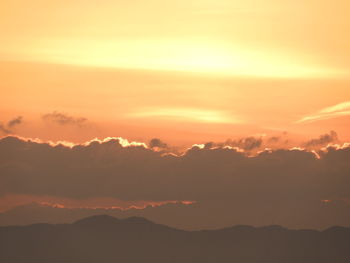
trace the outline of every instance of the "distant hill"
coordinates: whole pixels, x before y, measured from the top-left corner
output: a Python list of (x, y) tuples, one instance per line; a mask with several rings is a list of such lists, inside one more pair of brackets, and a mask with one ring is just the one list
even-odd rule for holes
[(233, 225), (247, 224), (257, 226), (276, 224), (292, 229), (314, 229), (323, 230), (335, 225), (347, 227), (350, 227), (350, 213), (349, 204), (344, 201), (334, 201), (330, 204), (324, 204), (320, 202), (316, 202), (308, 205), (309, 209), (305, 210), (290, 210), (286, 213), (287, 204), (278, 214), (260, 217), (261, 213), (269, 213), (270, 209), (262, 208), (261, 211), (246, 209), (245, 213), (239, 213), (232, 207), (219, 203), (214, 200), (212, 203), (204, 202), (200, 202), (189, 205), (185, 205), (177, 203), (171, 204), (171, 203), (155, 207), (149, 206), (144, 209), (138, 209), (134, 208), (125, 210), (97, 208), (92, 209), (88, 208), (65, 208), (45, 205), (38, 203), (31, 203), (15, 207), (9, 210), (0, 213), (0, 226), (19, 225), (27, 225), (45, 222), (46, 223), (55, 224), (72, 223), (80, 219), (96, 215), (105, 214), (119, 218), (126, 218), (136, 216), (146, 218), (154, 222), (158, 222), (176, 228), (188, 230), (215, 229), (222, 228)]
[(98, 215), (79, 220), (71, 224), (37, 224), (25, 226), (14, 226), (0, 227), (0, 262), (9, 263), (107, 263), (111, 262), (134, 263), (147, 262), (154, 263), (188, 262), (195, 263), (231, 262), (244, 263), (334, 263), (350, 263), (350, 228), (338, 227), (333, 227), (323, 231), (309, 230), (291, 230), (278, 226), (254, 227), (241, 225), (217, 230), (189, 231), (180, 230), (154, 223), (141, 217), (132, 217), (125, 219), (119, 219), (106, 215)]

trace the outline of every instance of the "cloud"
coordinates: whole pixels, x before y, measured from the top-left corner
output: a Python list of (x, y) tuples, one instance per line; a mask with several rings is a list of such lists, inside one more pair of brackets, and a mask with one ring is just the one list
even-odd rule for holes
[(54, 112), (43, 115), (42, 118), (45, 121), (51, 122), (62, 126), (71, 125), (81, 127), (86, 123), (87, 119), (82, 117), (73, 117), (66, 114), (54, 111)]
[(154, 148), (167, 149), (168, 147), (168, 145), (164, 142), (157, 138), (154, 138), (150, 140), (149, 145), (150, 148)]
[[(175, 217), (183, 217), (202, 226), (206, 224), (219, 225), (228, 225), (241, 223), (250, 224), (266, 224), (277, 223), (288, 226), (299, 227), (320, 224), (335, 224), (342, 221), (346, 209), (350, 209), (349, 205), (334, 207), (331, 218), (327, 217), (327, 222), (322, 219), (325, 212), (323, 200), (332, 200), (329, 205), (342, 200), (350, 200), (350, 148), (348, 144), (341, 146), (330, 146), (315, 153), (310, 151), (300, 149), (266, 150), (249, 157), (247, 152), (227, 147), (192, 147), (181, 155), (166, 155), (148, 148), (143, 144), (127, 143), (119, 138), (110, 138), (102, 141), (96, 140), (83, 144), (67, 146), (37, 142), (13, 137), (6, 137), (0, 140), (0, 195), (23, 195), (48, 196), (81, 200), (99, 198), (113, 198), (126, 201), (145, 201), (160, 202), (170, 200), (187, 200), (196, 201), (195, 205), (184, 208), (183, 214)], [(254, 147), (260, 143), (249, 139), (248, 148)], [(165, 212), (159, 217), (169, 218)]]
[(262, 138), (249, 137), (245, 137), (247, 138), (240, 139), (236, 141), (232, 140), (234, 141), (230, 140), (226, 141), (226, 144), (230, 146), (238, 147), (245, 150), (250, 151), (260, 147), (262, 144)]
[(123, 211), (131, 209), (143, 209), (149, 206), (154, 207), (170, 204), (178, 204), (189, 205), (193, 203), (193, 202), (186, 200), (170, 200), (154, 202), (150, 201), (149, 202), (140, 200), (136, 201), (124, 201), (113, 198), (91, 198), (80, 200), (82, 199), (74, 199), (55, 197), (51, 196), (23, 195), (7, 195), (0, 198), (0, 213), (11, 209), (18, 206), (21, 206), (35, 203), (41, 205), (45, 206), (62, 208), (73, 209), (94, 209), (117, 210), (121, 210)]
[(23, 117), (21, 116), (19, 116), (7, 122), (7, 124), (3, 125), (5, 124), (0, 123), (0, 133), (7, 134), (13, 133), (13, 128), (14, 128), (19, 125), (23, 122)]
[(251, 137), (241, 138), (236, 140), (230, 139), (229, 139), (224, 142), (218, 142), (220, 143), (214, 142), (209, 142), (204, 145), (206, 149), (209, 149), (215, 147), (222, 147), (226, 146), (235, 147), (242, 149), (246, 151), (250, 151), (258, 149), (262, 146), (263, 140), (261, 137), (258, 138), (250, 136)]
[(343, 116), (347, 116), (350, 115), (350, 100), (346, 102), (340, 103), (323, 109), (314, 114), (307, 116), (306, 116), (296, 122), (299, 123), (312, 122), (329, 119)]
[(10, 130), (6, 127), (7, 126), (0, 123), (0, 132), (3, 134), (10, 134), (11, 132), (11, 130)]
[(208, 110), (193, 108), (162, 108), (160, 109), (146, 109), (139, 112), (132, 113), (128, 115), (129, 117), (140, 118), (148, 118), (165, 119), (169, 119), (175, 121), (190, 121), (204, 123), (241, 123), (242, 121), (229, 115), (228, 113), (222, 111), (214, 110)]
[(268, 138), (267, 142), (273, 144), (278, 143), (280, 141), (281, 137), (277, 136), (273, 136), (269, 138)]
[(9, 121), (8, 124), (7, 124), (9, 128), (13, 128), (13, 127), (18, 125), (22, 123), (23, 119), (23, 117), (21, 116), (19, 116)]
[(327, 145), (331, 143), (338, 143), (339, 141), (337, 133), (334, 131), (330, 131), (330, 133), (328, 134), (324, 134), (320, 136), (316, 139), (312, 139), (304, 143), (304, 146), (309, 148), (312, 147), (316, 147), (323, 146)]

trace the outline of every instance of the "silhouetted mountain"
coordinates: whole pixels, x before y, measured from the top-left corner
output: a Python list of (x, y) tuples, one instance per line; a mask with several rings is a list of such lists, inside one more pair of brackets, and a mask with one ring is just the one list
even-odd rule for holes
[(76, 221), (74, 224), (77, 225), (90, 227), (102, 225), (105, 226), (112, 226), (117, 224), (121, 221), (117, 218), (107, 215), (95, 215), (97, 216), (93, 216)]
[[(349, 204), (345, 205), (343, 201), (335, 201), (330, 205), (322, 205), (317, 208), (318, 203), (315, 203), (315, 210), (309, 209), (306, 211), (296, 211), (294, 217), (288, 218), (289, 213), (284, 214), (281, 210), (281, 214), (272, 220), (268, 219), (266, 220), (262, 219), (255, 213), (247, 213), (247, 215), (238, 214), (233, 208), (213, 201), (209, 206), (207, 203), (196, 203), (191, 205), (173, 204), (168, 204), (155, 207), (149, 206), (144, 209), (138, 209), (134, 208), (125, 210), (116, 209), (90, 208), (65, 208), (32, 203), (15, 207), (0, 214), (0, 226), (19, 225), (26, 225), (39, 223), (43, 222), (53, 224), (72, 223), (83, 218), (104, 214), (118, 218), (139, 217), (147, 218), (153, 222), (160, 222), (171, 227), (188, 230), (217, 229), (233, 225), (248, 224), (248, 225), (257, 226), (276, 224), (293, 229), (315, 229), (322, 230), (335, 225), (350, 227), (350, 215)], [(338, 211), (342, 211), (339, 215)]]
[(0, 227), (0, 262), (9, 263), (74, 263), (145, 262), (159, 263), (170, 262), (183, 262), (200, 263), (208, 262), (271, 263), (314, 263), (312, 262), (323, 263), (329, 262), (346, 263), (350, 262), (350, 228), (333, 227), (324, 231), (308, 230), (291, 230), (278, 226), (257, 227), (243, 226), (236, 226), (229, 228), (214, 230), (190, 231), (180, 230), (157, 224), (140, 217), (133, 217), (125, 219), (119, 219), (106, 215), (99, 215), (80, 220), (72, 224), (37, 224), (25, 226), (16, 226)]

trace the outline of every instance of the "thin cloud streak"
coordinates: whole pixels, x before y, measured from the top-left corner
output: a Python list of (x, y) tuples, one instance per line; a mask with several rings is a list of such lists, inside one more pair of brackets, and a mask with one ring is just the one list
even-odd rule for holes
[(187, 108), (163, 108), (161, 109), (154, 109), (137, 112), (128, 114), (129, 117), (140, 118), (148, 118), (167, 119), (185, 121), (189, 121), (211, 123), (241, 123), (242, 121), (235, 117), (230, 116), (226, 112), (214, 110), (207, 110)]
[(297, 123), (308, 123), (318, 121), (335, 118), (350, 115), (350, 100), (346, 102), (340, 103), (323, 109), (314, 114), (307, 116), (304, 117), (296, 122)]

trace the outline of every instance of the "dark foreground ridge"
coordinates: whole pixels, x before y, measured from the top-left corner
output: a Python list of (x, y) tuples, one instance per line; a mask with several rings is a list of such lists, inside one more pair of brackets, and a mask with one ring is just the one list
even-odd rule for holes
[(12, 263), (16, 262), (31, 263), (105, 263), (114, 262), (153, 263), (182, 262), (200, 263), (204, 262), (269, 263), (321, 263), (325, 262), (350, 263), (350, 228), (338, 227), (333, 227), (323, 231), (309, 230), (291, 230), (278, 226), (270, 226), (257, 228), (249, 226), (237, 226), (218, 230), (184, 231), (157, 224), (140, 217), (133, 217), (121, 220), (107, 215), (101, 215), (83, 219), (71, 224), (37, 224), (26, 226), (16, 226), (0, 227), (0, 262)]

